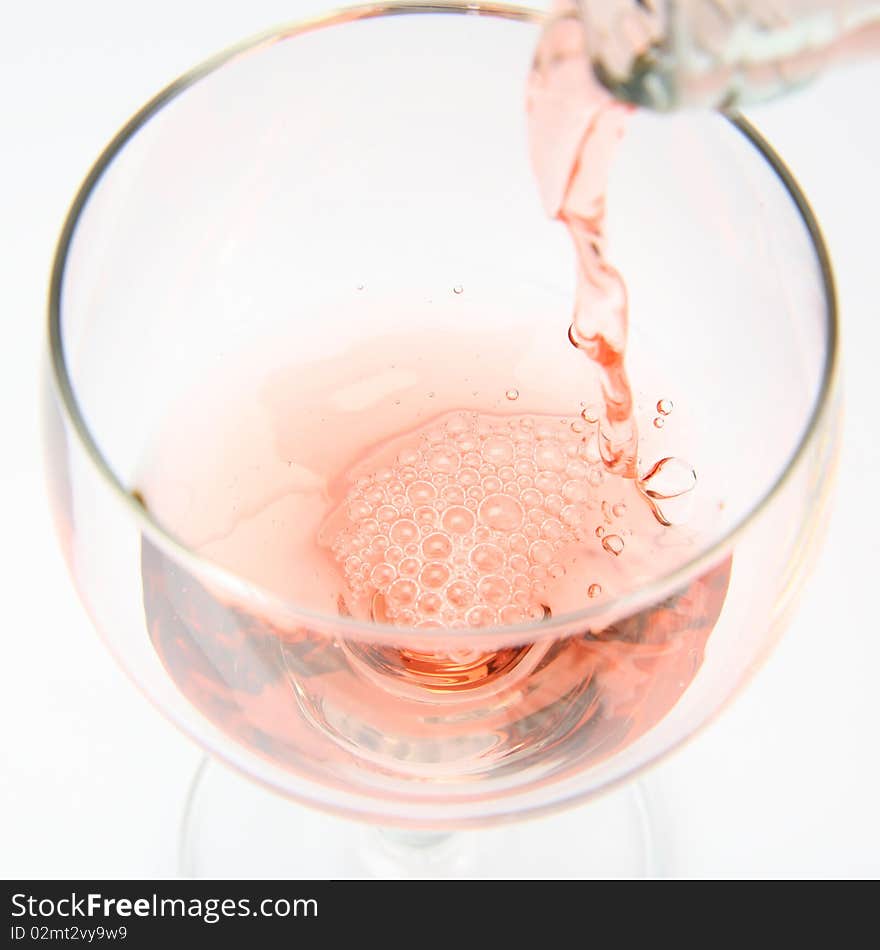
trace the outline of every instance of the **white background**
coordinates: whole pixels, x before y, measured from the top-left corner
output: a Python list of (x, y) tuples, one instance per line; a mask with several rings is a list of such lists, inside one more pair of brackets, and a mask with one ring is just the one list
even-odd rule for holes
[[(199, 753), (136, 693), (99, 644), (75, 595), (55, 546), (45, 505), (39, 439), (37, 385), (44, 326), (44, 305), (52, 248), (68, 203), (96, 154), (127, 117), (166, 81), (216, 49), (259, 29), (328, 7), (327, 0), (276, 0), (122, 3), (105, 0), (7, 5), (0, 49), (0, 400), (3, 448), (0, 469), (0, 569), (3, 625), (0, 658), (0, 874), (4, 877), (144, 877), (173, 875), (177, 816)], [(880, 463), (877, 394), (880, 323), (878, 246), (880, 142), (880, 57), (875, 64), (849, 68), (784, 102), (752, 111), (752, 117), (794, 169), (826, 230), (840, 284), (848, 413), (836, 508), (826, 547), (786, 638), (749, 689), (723, 718), (650, 774), (647, 787), (662, 827), (670, 873), (689, 876), (878, 876), (880, 872), (880, 632), (874, 600), (880, 595)]]

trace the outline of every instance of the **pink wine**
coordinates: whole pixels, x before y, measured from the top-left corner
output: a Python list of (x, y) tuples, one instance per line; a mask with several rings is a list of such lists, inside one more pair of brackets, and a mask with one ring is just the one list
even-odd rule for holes
[[(200, 382), (154, 441), (143, 468), (137, 494), (159, 521), (205, 557), (301, 609), (299, 621), (282, 620), (219, 594), (144, 540), (142, 554), (144, 602), (150, 637), (164, 665), (184, 695), (218, 727), (277, 763), (331, 783), (365, 782), (388, 793), (388, 777), (441, 782), (491, 780), (495, 796), (521, 781), (536, 783), (609, 757), (656, 724), (679, 699), (695, 675), (725, 599), (731, 564), (725, 561), (665, 599), (626, 617), (565, 627), (565, 636), (552, 637), (549, 625), (643, 587), (681, 564), (701, 527), (685, 522), (696, 478), (688, 462), (664, 455), (640, 465), (635, 400), (625, 366), (628, 305), (624, 281), (606, 259), (604, 194), (609, 165), (627, 113), (588, 79), (580, 22), (563, 10), (540, 40), (528, 94), (532, 159), (546, 209), (567, 226), (574, 244), (579, 279), (571, 329), (548, 327), (582, 362), (584, 393), (599, 392), (598, 403), (583, 404), (509, 377), (517, 342), (439, 332), (429, 340), (400, 333), (288, 371), (267, 368), (272, 360), (242, 356), (240, 368)], [(648, 400), (657, 430), (674, 412), (669, 399)], [(308, 616), (345, 618), (336, 631)], [(551, 359), (535, 375), (552, 380), (557, 367)], [(273, 352), (296, 349), (293, 341), (274, 341)], [(509, 630), (488, 647), (485, 633)]]
[[(146, 616), (154, 646), (179, 689), (216, 725), (279, 764), (335, 782), (363, 781), (367, 770), (384, 777), (498, 779), (528, 766), (531, 781), (607, 757), (657, 723), (680, 697), (699, 668), (706, 642), (723, 605), (730, 568), (727, 561), (656, 605), (607, 625), (574, 627), (574, 635), (537, 640), (533, 626), (491, 650), (479, 644), (484, 632), (526, 622), (547, 623), (612, 600), (680, 564), (694, 527), (668, 527), (657, 520), (645, 493), (666, 506), (692, 486), (693, 473), (676, 459), (662, 458), (641, 484), (607, 470), (596, 430), (581, 414), (563, 415), (509, 383), (507, 361), (490, 362), (493, 340), (479, 337), (437, 339), (430, 366), (421, 367), (424, 340), (402, 334), (293, 371), (251, 369), (202, 382), (158, 436), (140, 479), (140, 496), (156, 517), (211, 560), (310, 611), (382, 624), (391, 632), (380, 642), (346, 637), (318, 623), (285, 621), (217, 593), (145, 541), (142, 562)], [(667, 400), (643, 400), (658, 418), (677, 419)], [(429, 648), (413, 644), (408, 629), (438, 638)], [(444, 636), (444, 628), (473, 633)]]

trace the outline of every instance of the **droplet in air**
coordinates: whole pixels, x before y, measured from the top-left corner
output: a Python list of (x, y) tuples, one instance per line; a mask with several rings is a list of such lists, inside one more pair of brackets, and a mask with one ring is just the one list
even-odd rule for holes
[(363, 291), (365, 286), (363, 283), (358, 283), (355, 288), (359, 291)]
[(613, 534), (615, 535), (608, 535), (602, 539), (602, 547), (608, 552), (616, 556), (620, 555), (624, 549), (624, 541), (619, 535)]
[(686, 523), (690, 515), (693, 498), (691, 494), (697, 483), (696, 473), (689, 463), (677, 457), (667, 457), (658, 461), (638, 483), (639, 489), (648, 502), (655, 517), (662, 524), (666, 526)]
[(661, 429), (664, 427), (665, 421), (663, 418), (658, 416), (653, 419), (653, 424), (656, 429)]
[(588, 424), (596, 424), (599, 420), (599, 412), (596, 406), (588, 405), (583, 410), (581, 414), (584, 421)]
[(453, 289), (453, 290), (456, 295), (461, 295), (463, 292), (463, 286), (461, 285), (455, 285)]
[(519, 396), (519, 391), (514, 388), (507, 390), (506, 394), (506, 398), (511, 401), (515, 401)]
[(662, 399), (657, 402), (656, 407), (658, 413), (663, 416), (667, 416), (670, 415), (673, 409), (674, 405), (672, 401), (668, 399)]

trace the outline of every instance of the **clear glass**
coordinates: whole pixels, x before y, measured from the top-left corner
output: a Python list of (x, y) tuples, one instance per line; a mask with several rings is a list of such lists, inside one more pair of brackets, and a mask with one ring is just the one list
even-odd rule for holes
[[(566, 237), (542, 212), (526, 154), (524, 85), (543, 16), (502, 4), (373, 4), (271, 32), (198, 66), (148, 103), (109, 145), (84, 183), (62, 232), (51, 287), (46, 417), (51, 494), (59, 535), (80, 594), (108, 648), (150, 701), (217, 760), (277, 795), (200, 785), (192, 804), (214, 802), (214, 825), (191, 819), (184, 841), (187, 868), (214, 875), (283, 867), (308, 878), (311, 852), (271, 862), (267, 851), (319, 822), (287, 799), (350, 818), (433, 833), (444, 857), (414, 870), (398, 853), (411, 837), (381, 839), (401, 875), (486, 874), (479, 843), (467, 867), (446, 852), (444, 833), (548, 813), (617, 786), (682, 742), (717, 713), (760, 663), (780, 633), (824, 521), (836, 442), (836, 315), (831, 273), (816, 223), (788, 171), (751, 126), (714, 114), (635, 117), (611, 177), (608, 245), (630, 288), (632, 322), (631, 379), (668, 381), (688, 423), (675, 452), (699, 460), (701, 492), (725, 502), (698, 547), (685, 547), (673, 569), (608, 602), (547, 621), (479, 631), (408, 630), (315, 613), (256, 578), (213, 562), (156, 523), (137, 498), (137, 476), (151, 436), (197, 380), (262, 341), (294, 340), (276, 359), (289, 370), (395, 331), (403, 319), (429, 343), (436, 330), (511, 334), (535, 358), (517, 365), (518, 380), (553, 404), (578, 404), (584, 379), (582, 357), (564, 342), (575, 275)], [(729, 584), (701, 665), (672, 708), (640, 732), (594, 711), (609, 654), (627, 650), (662, 611), (674, 636), (687, 636), (698, 608), (680, 592), (710, 586), (730, 569)], [(643, 822), (644, 809), (629, 802), (631, 821), (580, 819), (592, 862), (579, 861), (569, 816), (551, 818), (556, 847), (541, 865), (524, 861), (515, 831), (491, 832), (493, 866), (506, 847), (524, 875), (594, 874), (647, 872), (646, 845), (640, 831), (625, 850), (615, 829)], [(476, 690), (438, 690), (401, 671), (402, 658), (427, 655), (451, 668), (464, 640), (471, 656), (499, 662), (499, 672)], [(528, 672), (540, 671), (549, 698), (528, 699), (519, 688)], [(356, 859), (345, 874), (378, 873), (383, 861)], [(223, 856), (194, 858), (193, 849), (226, 841)], [(469, 372), (464, 359), (438, 368), (438, 378)], [(234, 838), (246, 811), (262, 832)], [(339, 854), (361, 854), (344, 823)], [(662, 443), (649, 424), (641, 445), (648, 456)], [(572, 644), (584, 665), (553, 663)], [(616, 851), (633, 857), (625, 867), (610, 863)]]

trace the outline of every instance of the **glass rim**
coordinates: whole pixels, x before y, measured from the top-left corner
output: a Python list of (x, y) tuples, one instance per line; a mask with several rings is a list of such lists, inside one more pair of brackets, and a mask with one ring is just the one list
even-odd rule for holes
[(839, 312), (833, 273), (827, 246), (813, 211), (790, 169), (750, 121), (734, 111), (720, 113), (754, 147), (770, 167), (793, 202), (808, 233), (821, 276), (825, 302), (826, 349), (819, 388), (808, 419), (789, 458), (762, 494), (723, 534), (674, 569), (617, 596), (555, 618), (496, 627), (427, 629), (389, 625), (323, 613), (294, 603), (193, 550), (158, 521), (119, 478), (99, 448), (76, 398), (63, 347), (61, 298), (66, 267), (80, 219), (104, 173), (128, 143), (160, 110), (202, 79), (239, 58), (313, 30), (389, 15), (441, 13), (485, 16), (532, 23), (542, 23), (548, 13), (531, 7), (499, 2), (471, 2), (467, 0), (436, 0), (432, 2), (392, 1), (353, 6), (276, 26), (223, 49), (173, 80), (133, 114), (100, 153), (81, 184), (68, 211), (54, 252), (48, 298), (48, 335), (52, 379), (63, 415), (105, 486), (127, 510), (141, 534), (198, 577), (231, 592), (236, 590), (278, 615), (291, 615), (296, 623), (311, 625), (350, 639), (380, 643), (418, 642), (427, 646), (452, 638), (468, 637), (470, 641), (533, 642), (569, 635), (569, 628), (584, 629), (593, 620), (629, 614), (655, 602), (715, 565), (779, 494), (800, 465), (831, 407), (839, 361)]

